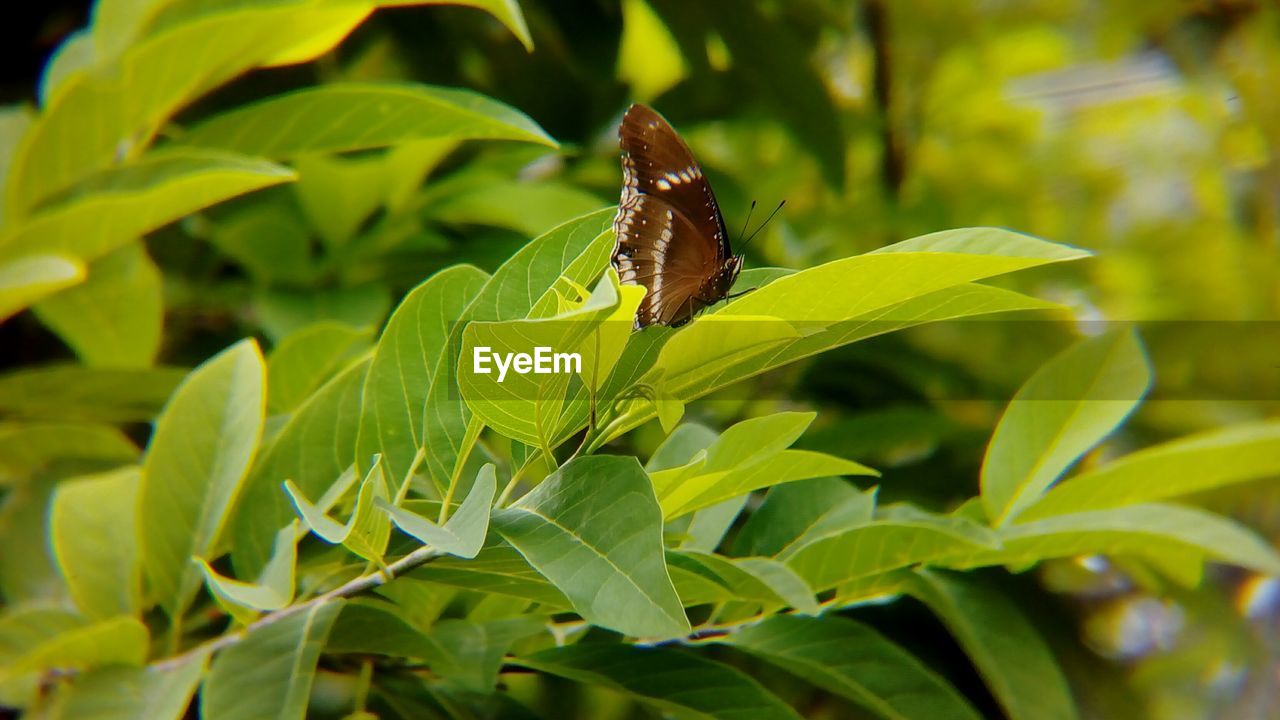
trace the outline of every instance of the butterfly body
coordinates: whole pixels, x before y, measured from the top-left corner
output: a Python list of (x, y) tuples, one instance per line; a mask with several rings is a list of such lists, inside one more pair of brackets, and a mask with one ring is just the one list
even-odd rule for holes
[(616, 240), (611, 262), (623, 283), (643, 285), (648, 291), (638, 310), (635, 323), (637, 329), (654, 324), (678, 326), (690, 321), (699, 311), (725, 298), (741, 270), (743, 257), (732, 255), (723, 218), (712, 190), (690, 150), (669, 123), (648, 106), (636, 104), (625, 113), (619, 131), (622, 154), (623, 184), (618, 213), (614, 221)]

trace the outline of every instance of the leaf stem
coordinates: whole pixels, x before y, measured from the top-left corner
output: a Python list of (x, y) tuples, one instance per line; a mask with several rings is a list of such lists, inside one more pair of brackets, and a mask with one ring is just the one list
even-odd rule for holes
[(162, 671), (179, 667), (189, 660), (206, 653), (212, 653), (237, 644), (253, 631), (306, 611), (314, 606), (334, 600), (348, 598), (369, 591), (385, 584), (392, 579), (445, 555), (434, 547), (423, 546), (390, 564), (386, 569), (365, 574), (314, 598), (267, 614), (237, 632), (229, 633), (199, 645), (185, 652), (156, 663), (151, 666)]

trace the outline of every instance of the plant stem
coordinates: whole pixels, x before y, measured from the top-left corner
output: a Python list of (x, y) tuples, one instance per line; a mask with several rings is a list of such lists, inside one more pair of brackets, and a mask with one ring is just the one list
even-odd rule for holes
[(334, 600), (348, 598), (376, 588), (405, 573), (430, 562), (445, 554), (430, 546), (423, 546), (387, 566), (385, 573), (381, 570), (365, 574), (310, 600), (267, 614), (239, 631), (227, 634), (201, 644), (183, 653), (156, 663), (152, 667), (162, 671), (174, 668), (199, 655), (216, 652), (238, 643), (254, 630), (275, 623), (303, 612), (318, 604)]
[(509, 499), (519, 480), (535, 460), (540, 459), (543, 450), (539, 449), (527, 458), (520, 468), (516, 470), (499, 495), (493, 507), (503, 507)]

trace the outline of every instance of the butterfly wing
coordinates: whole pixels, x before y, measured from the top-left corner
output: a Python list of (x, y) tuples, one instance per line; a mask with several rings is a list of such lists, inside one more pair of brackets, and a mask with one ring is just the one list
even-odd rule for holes
[(699, 291), (722, 267), (731, 254), (722, 216), (713, 192), (686, 144), (663, 118), (647, 106), (633, 105), (625, 114), (619, 132), (622, 152), (623, 182), (622, 193), (614, 227), (617, 237), (612, 261), (623, 282), (642, 284), (649, 291), (637, 314), (637, 327), (653, 324), (679, 325), (686, 322), (712, 298), (700, 298)]

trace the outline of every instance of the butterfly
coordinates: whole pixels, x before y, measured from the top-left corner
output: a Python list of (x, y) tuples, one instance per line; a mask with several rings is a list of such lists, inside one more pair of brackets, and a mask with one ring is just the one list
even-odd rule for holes
[(616, 236), (611, 262), (623, 283), (643, 285), (648, 291), (638, 308), (634, 327), (638, 328), (654, 325), (680, 326), (690, 321), (699, 311), (727, 297), (742, 268), (743, 255), (733, 255), (720, 208), (710, 185), (685, 142), (662, 116), (646, 105), (634, 104), (624, 114), (619, 130), (623, 176), (621, 198), (613, 226)]

